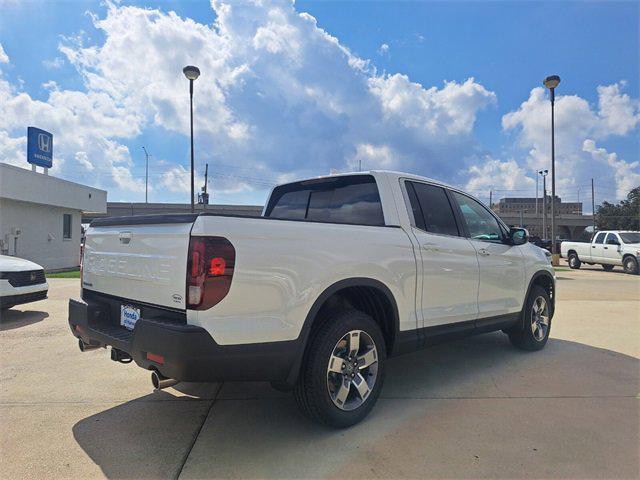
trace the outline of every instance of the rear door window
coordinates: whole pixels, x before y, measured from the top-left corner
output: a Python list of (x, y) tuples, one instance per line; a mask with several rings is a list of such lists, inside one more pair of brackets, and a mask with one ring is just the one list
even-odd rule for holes
[(594, 243), (599, 244), (603, 244), (606, 233), (602, 232), (595, 237)]
[(371, 175), (353, 175), (306, 181), (281, 186), (274, 189), (266, 210), (265, 216), (273, 218), (335, 223), (341, 223), (379, 226), (384, 224), (384, 217), (376, 181)]
[(283, 194), (276, 205), (274, 206), (270, 216), (277, 218), (281, 218), (301, 220), (305, 218), (308, 204), (309, 195), (309, 191), (291, 191)]
[(459, 232), (453, 211), (446, 193), (442, 187), (416, 182), (406, 182), (407, 190), (416, 225), (416, 227), (431, 233), (458, 236)]

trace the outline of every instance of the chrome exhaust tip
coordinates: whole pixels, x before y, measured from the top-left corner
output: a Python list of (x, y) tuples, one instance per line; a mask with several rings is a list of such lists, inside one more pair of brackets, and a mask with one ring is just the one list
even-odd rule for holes
[(98, 345), (92, 345), (85, 343), (80, 337), (78, 340), (79, 348), (81, 352), (85, 352), (93, 350), (100, 348), (100, 346)]
[(151, 379), (154, 389), (158, 390), (170, 387), (179, 383), (177, 380), (165, 377), (160, 373), (154, 370), (151, 374)]

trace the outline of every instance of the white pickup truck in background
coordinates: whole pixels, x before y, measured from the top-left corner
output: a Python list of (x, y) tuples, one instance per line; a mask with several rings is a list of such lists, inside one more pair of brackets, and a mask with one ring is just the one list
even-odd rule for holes
[(272, 192), (261, 217), (197, 214), (106, 218), (93, 221), (86, 234), (82, 278), (82, 300), (70, 300), (69, 324), (83, 351), (110, 346), (112, 359), (151, 370), (154, 387), (163, 388), (179, 381), (269, 381), (278, 389), (293, 389), (299, 406), (310, 418), (335, 427), (352, 425), (368, 415), (381, 391), (388, 357), (412, 351), (441, 340), (502, 329), (516, 347), (539, 351), (546, 343), (554, 310), (555, 274), (543, 250), (528, 242), (526, 229), (509, 229), (493, 212), (471, 196), (441, 183), (413, 175), (378, 171), (317, 178), (278, 186)]
[(582, 242), (562, 241), (561, 246), (561, 256), (567, 259), (570, 268), (579, 269), (582, 263), (593, 265), (600, 264), (607, 271), (611, 271), (616, 266), (622, 266), (625, 272), (632, 274), (639, 274), (638, 264), (640, 256), (640, 232), (626, 231), (600, 231), (594, 235), (591, 242)]

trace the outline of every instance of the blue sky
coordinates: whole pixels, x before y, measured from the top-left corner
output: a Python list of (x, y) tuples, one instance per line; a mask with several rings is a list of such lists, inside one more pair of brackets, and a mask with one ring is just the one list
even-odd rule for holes
[(366, 168), (396, 168), (435, 177), (468, 189), (485, 200), (490, 189), (497, 196), (535, 194), (535, 170), (548, 167), (548, 99), (537, 89), (546, 74), (557, 73), (563, 78), (558, 91), (558, 191), (567, 200), (585, 199), (591, 177), (596, 177), (598, 200), (618, 198), (640, 182), (638, 133), (639, 111), (639, 4), (635, 2), (302, 2), (258, 6), (248, 2), (162, 2), (18, 2), (1, 0), (0, 41), (7, 61), (0, 62), (4, 111), (0, 120), (0, 160), (24, 164), (23, 139), (27, 124), (54, 131), (58, 175), (109, 189), (109, 200), (143, 200), (144, 144), (152, 154), (151, 201), (188, 201), (184, 169), (188, 163), (186, 84), (179, 69), (189, 61), (203, 66), (203, 77), (196, 82), (196, 152), (199, 171), (207, 161), (214, 175), (210, 184), (216, 203), (261, 203), (273, 182), (349, 169), (361, 161)]

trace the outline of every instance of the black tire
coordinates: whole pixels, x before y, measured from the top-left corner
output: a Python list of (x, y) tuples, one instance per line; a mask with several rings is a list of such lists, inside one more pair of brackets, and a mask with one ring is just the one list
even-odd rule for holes
[(632, 256), (628, 256), (623, 259), (623, 263), (624, 271), (629, 274), (633, 274), (637, 275), (639, 272), (638, 263), (637, 259)]
[(579, 269), (582, 263), (579, 259), (578, 255), (575, 253), (570, 253), (568, 256), (568, 263), (570, 268), (573, 269)]
[[(384, 338), (380, 328), (371, 317), (357, 310), (340, 310), (333, 313), (327, 318), (321, 319), (322, 323), (309, 341), (299, 378), (294, 391), (297, 404), (303, 414), (315, 421), (334, 428), (344, 428), (356, 424), (366, 417), (375, 405), (383, 385), (385, 373), (386, 350)], [(338, 407), (331, 398), (328, 385), (328, 365), (338, 343), (350, 332), (356, 330), (364, 331), (373, 342), (377, 353), (377, 371), (374, 383), (361, 405), (352, 410), (344, 410)], [(350, 395), (357, 395), (355, 390)]]
[(615, 266), (611, 265), (603, 264), (602, 267), (605, 271), (612, 271), (614, 267)]
[[(516, 331), (509, 332), (509, 339), (513, 345), (523, 350), (534, 351), (544, 348), (548, 340), (553, 312), (551, 301), (545, 289), (538, 285), (533, 285), (522, 313), (523, 319), (523, 326)], [(534, 321), (533, 308), (534, 304), (541, 296), (548, 307), (548, 314), (547, 312), (548, 322), (547, 327), (542, 338), (538, 338), (534, 333), (534, 329), (533, 325)]]

